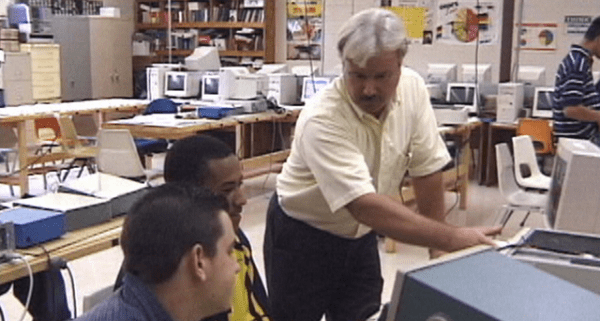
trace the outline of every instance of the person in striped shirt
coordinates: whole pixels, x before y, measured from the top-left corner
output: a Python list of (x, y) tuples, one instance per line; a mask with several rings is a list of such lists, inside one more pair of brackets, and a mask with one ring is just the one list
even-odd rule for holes
[(598, 130), (600, 122), (600, 94), (593, 83), (592, 68), (594, 57), (600, 58), (600, 17), (596, 17), (585, 34), (582, 43), (572, 45), (568, 54), (562, 61), (557, 71), (555, 79), (555, 90), (553, 96), (553, 125), (555, 138), (566, 137), (590, 140), (600, 146), (600, 135)]

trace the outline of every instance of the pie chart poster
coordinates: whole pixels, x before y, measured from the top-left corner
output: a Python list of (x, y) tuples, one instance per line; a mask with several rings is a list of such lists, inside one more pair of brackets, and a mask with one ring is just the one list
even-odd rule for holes
[(521, 50), (544, 51), (555, 51), (557, 47), (557, 38), (556, 40), (558, 25), (554, 23), (522, 23), (519, 39)]
[(436, 41), (441, 43), (462, 45), (475, 44), (478, 39), (480, 44), (485, 45), (497, 44), (499, 37), (499, 28), (500, 24), (499, 17), (499, 1), (480, 1), (479, 4), (475, 1), (439, 1), (437, 8), (438, 13), (435, 34)]

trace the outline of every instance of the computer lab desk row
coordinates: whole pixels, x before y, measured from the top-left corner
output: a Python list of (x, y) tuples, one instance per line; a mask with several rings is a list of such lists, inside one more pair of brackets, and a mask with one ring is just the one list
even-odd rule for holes
[[(101, 120), (105, 118), (108, 114), (124, 112), (138, 113), (145, 109), (149, 101), (144, 100), (130, 99), (107, 99), (101, 100), (48, 104), (27, 105), (21, 106), (0, 108), (0, 125), (16, 126), (18, 134), (18, 144), (19, 170), (16, 182), (10, 181), (10, 183), (20, 186), (20, 195), (23, 196), (29, 193), (29, 184), (28, 180), (29, 172), (28, 166), (32, 164), (59, 160), (64, 159), (65, 155), (60, 153), (56, 153), (52, 155), (44, 155), (44, 157), (31, 155), (28, 148), (29, 145), (35, 145), (27, 133), (27, 123), (39, 118), (55, 117), (59, 115), (86, 114), (94, 114)], [(27, 163), (27, 167), (22, 165)]]

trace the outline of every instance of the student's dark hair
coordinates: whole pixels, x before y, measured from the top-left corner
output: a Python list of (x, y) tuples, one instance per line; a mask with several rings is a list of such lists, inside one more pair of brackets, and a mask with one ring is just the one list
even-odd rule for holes
[(121, 237), (121, 244), (124, 254), (124, 265), (127, 272), (137, 276), (147, 284), (157, 284), (166, 281), (174, 274), (180, 263), (183, 256), (196, 244), (200, 244), (208, 257), (213, 257), (216, 253), (216, 245), (219, 239), (223, 234), (223, 227), (218, 215), (220, 211), (226, 211), (227, 203), (223, 197), (213, 195), (210, 191), (188, 184), (167, 183), (151, 190), (131, 207), (125, 220)]
[(588, 28), (584, 36), (586, 40), (592, 41), (596, 39), (596, 38), (600, 36), (600, 16), (594, 19), (591, 24)]
[(210, 172), (208, 166), (209, 161), (216, 159), (222, 159), (235, 154), (233, 150), (226, 144), (222, 141), (214, 137), (206, 135), (198, 135), (189, 137), (176, 141), (168, 151), (165, 159), (164, 170), (164, 178), (166, 182), (186, 182), (197, 185), (203, 186)]

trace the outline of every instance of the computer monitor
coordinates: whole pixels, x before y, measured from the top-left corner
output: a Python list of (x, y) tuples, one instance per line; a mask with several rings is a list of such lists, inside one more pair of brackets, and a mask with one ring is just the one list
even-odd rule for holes
[(487, 83), (491, 83), (492, 79), (491, 74), (491, 64), (462, 64), (462, 82), (467, 83), (475, 83), (477, 79), (477, 84)]
[(220, 80), (219, 74), (206, 74), (202, 76), (202, 85), (201, 96), (202, 100), (211, 101), (219, 101), (219, 78)]
[(469, 113), (478, 113), (479, 95), (477, 87), (474, 83), (448, 83), (447, 90), (446, 101), (456, 105), (467, 106)]
[(517, 81), (526, 85), (541, 86), (546, 86), (546, 81), (545, 74), (546, 72), (545, 67), (537, 66), (519, 66), (517, 77)]
[(173, 71), (167, 71), (165, 74), (165, 96), (172, 97), (198, 97), (200, 93), (200, 89), (201, 73), (197, 72)]
[(457, 81), (457, 64), (439, 64), (428, 64), (428, 68), (426, 81), (430, 84), (445, 84)]
[(261, 68), (256, 73), (263, 74), (286, 73), (288, 73), (288, 66), (285, 64), (263, 64)]
[(331, 79), (326, 77), (305, 77), (303, 80), (302, 92), (301, 101), (305, 102), (311, 98), (323, 88), (327, 86), (331, 81)]
[(553, 118), (552, 106), (553, 104), (552, 95), (554, 91), (554, 87), (539, 87), (535, 88), (533, 104), (532, 113), (532, 117), (545, 118)]
[(600, 191), (597, 187), (600, 177), (600, 148), (587, 140), (560, 138), (552, 172), (552, 178), (549, 193), (549, 201), (546, 213), (548, 226), (553, 229), (587, 233), (600, 234)]
[(218, 71), (221, 67), (219, 54), (217, 48), (212, 46), (202, 46), (194, 49), (193, 53), (189, 56), (185, 58), (185, 66), (188, 70), (205, 71)]

